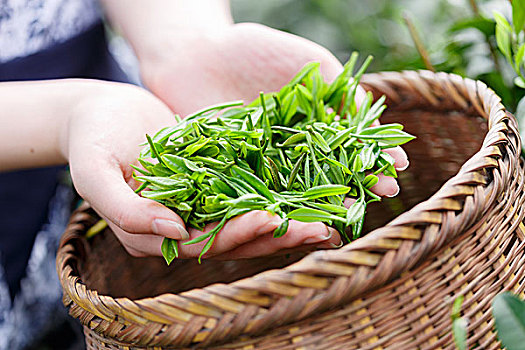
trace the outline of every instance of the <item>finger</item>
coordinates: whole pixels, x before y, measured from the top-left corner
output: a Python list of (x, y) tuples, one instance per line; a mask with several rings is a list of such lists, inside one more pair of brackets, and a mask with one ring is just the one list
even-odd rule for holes
[(287, 233), (281, 237), (275, 238), (270, 234), (264, 235), (251, 242), (242, 245), (217, 257), (221, 259), (237, 259), (271, 255), (284, 250), (293, 250), (297, 249), (302, 250), (306, 249), (309, 250), (311, 246), (328, 246), (331, 248), (335, 248), (341, 245), (341, 238), (335, 229), (327, 226), (319, 222), (313, 223), (305, 223), (291, 220)]
[(371, 191), (375, 193), (380, 196), (394, 197), (399, 193), (400, 189), (395, 179), (391, 177), (386, 176), (383, 174), (378, 174), (379, 180), (377, 184), (371, 187)]
[(161, 245), (164, 238), (158, 235), (146, 234), (127, 233), (109, 220), (108, 224), (112, 231), (129, 254), (135, 257), (157, 256), (161, 256)]
[(326, 82), (330, 83), (334, 81), (337, 76), (343, 71), (343, 66), (339, 60), (324, 48), (320, 48), (319, 54), (321, 57), (319, 58), (320, 66), (320, 71)]
[[(305, 244), (291, 248), (287, 248), (279, 250), (274, 253), (266, 255), (264, 256), (280, 256), (288, 254), (307, 253), (317, 250), (328, 249), (337, 249), (344, 245), (342, 241), (338, 244), (332, 243), (331, 242), (318, 244)], [(239, 257), (242, 246), (233, 251), (218, 255), (211, 258), (211, 259), (216, 260), (237, 260), (242, 258)], [(245, 244), (248, 245), (253, 244), (253, 242)], [(270, 234), (266, 234), (270, 237), (273, 238)], [(249, 256), (248, 258), (254, 258), (256, 257)]]
[(110, 162), (99, 159), (94, 159), (86, 166), (76, 164), (71, 167), (73, 180), (81, 196), (89, 202), (94, 208), (98, 212), (124, 231), (130, 233), (155, 234), (180, 240), (188, 238), (188, 234), (184, 226), (183, 220), (171, 210), (157, 202), (138, 196), (126, 183), (121, 171)]
[[(212, 246), (206, 255), (207, 257), (219, 254), (233, 249), (247, 242), (253, 241), (258, 237), (268, 233), (272, 233), (283, 221), (279, 216), (270, 213), (266, 211), (256, 210), (230, 219), (217, 234)], [(181, 257), (190, 258), (198, 257), (207, 241), (207, 240), (194, 244), (181, 246), (180, 253)], [(205, 226), (205, 230), (189, 229), (190, 239), (196, 238), (212, 230), (219, 223), (213, 223)]]
[(396, 169), (397, 170), (402, 171), (408, 168), (409, 164), (408, 156), (407, 155), (405, 151), (399, 146), (396, 146), (398, 147), (383, 150), (383, 152), (387, 153), (393, 157), (395, 161), (394, 165)]
[(359, 85), (356, 90), (355, 97), (355, 98), (357, 109), (359, 109), (366, 96), (366, 93), (364, 89)]
[(347, 198), (349, 197), (345, 198), (343, 204), (344, 202), (344, 206), (348, 209), (352, 204), (356, 202), (356, 200), (352, 198)]

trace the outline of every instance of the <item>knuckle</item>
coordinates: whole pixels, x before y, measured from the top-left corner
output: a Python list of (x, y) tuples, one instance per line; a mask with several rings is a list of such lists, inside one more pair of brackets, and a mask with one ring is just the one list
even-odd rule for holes
[(123, 231), (132, 233), (135, 232), (135, 228), (133, 216), (129, 213), (125, 211), (118, 211), (116, 215), (115, 220), (117, 224)]

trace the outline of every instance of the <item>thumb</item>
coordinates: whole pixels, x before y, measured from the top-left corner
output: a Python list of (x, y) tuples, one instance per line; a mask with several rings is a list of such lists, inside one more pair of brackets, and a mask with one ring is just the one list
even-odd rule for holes
[(159, 203), (139, 196), (127, 184), (120, 169), (107, 168), (99, 164), (97, 176), (93, 177), (93, 171), (77, 167), (71, 164), (71, 172), (74, 184), (80, 195), (92, 205), (95, 210), (126, 232), (141, 234), (154, 234), (180, 240), (188, 239), (189, 235), (181, 218), (171, 210)]
[(322, 47), (322, 53), (319, 59), (320, 63), (320, 67), (321, 73), (325, 80), (330, 83), (333, 82), (338, 75), (343, 72), (343, 66), (340, 61), (327, 50)]

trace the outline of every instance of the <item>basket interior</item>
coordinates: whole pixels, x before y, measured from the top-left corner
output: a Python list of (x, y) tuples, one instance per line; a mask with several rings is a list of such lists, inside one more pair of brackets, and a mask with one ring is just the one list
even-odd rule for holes
[[(375, 203), (369, 207), (365, 224), (365, 232), (383, 225), (398, 215), (430, 197), (442, 184), (456, 173), (464, 162), (479, 150), (487, 130), (486, 120), (481, 117), (457, 112), (445, 112), (422, 110), (396, 111), (388, 109), (381, 119), (383, 123), (399, 122), (405, 125), (405, 130), (418, 137), (404, 147), (409, 156), (410, 165), (407, 170), (399, 174), (401, 193), (396, 198), (385, 198), (381, 203)], [(263, 271), (275, 268), (281, 268), (300, 259), (303, 254), (234, 261), (220, 261), (206, 260), (200, 265), (194, 260), (176, 260), (168, 268), (162, 258), (134, 258), (128, 255), (110, 231), (106, 231), (94, 237), (90, 244), (88, 255), (81, 263), (79, 274), (88, 288), (96, 290), (100, 293), (117, 297), (127, 297), (133, 299), (156, 296), (167, 292), (176, 293), (220, 282), (227, 283), (250, 276)]]

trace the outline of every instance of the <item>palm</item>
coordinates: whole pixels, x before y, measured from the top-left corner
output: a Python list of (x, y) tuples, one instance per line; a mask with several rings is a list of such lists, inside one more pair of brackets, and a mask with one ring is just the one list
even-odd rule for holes
[(307, 62), (319, 61), (324, 75), (329, 80), (334, 78), (342, 69), (340, 62), (324, 48), (305, 39), (256, 24), (237, 24), (214, 36), (191, 44), (191, 50), (187, 50), (179, 55), (171, 53), (169, 59), (163, 60), (164, 64), (156, 64), (143, 67), (143, 79), (150, 89), (176, 112), (182, 115), (186, 115), (202, 107), (221, 102), (240, 99), (250, 101), (257, 97), (260, 91), (276, 91), (294, 76)]

